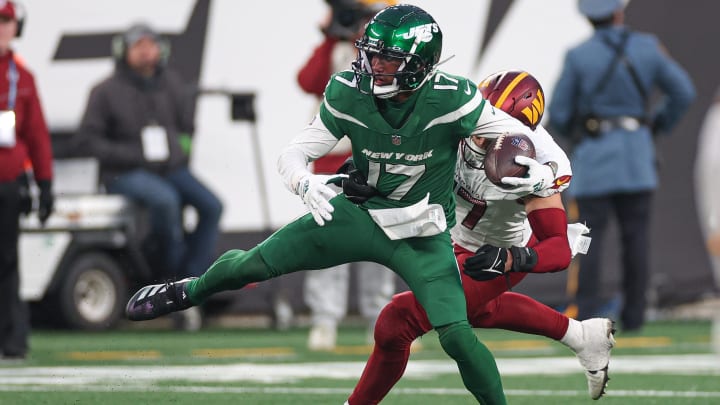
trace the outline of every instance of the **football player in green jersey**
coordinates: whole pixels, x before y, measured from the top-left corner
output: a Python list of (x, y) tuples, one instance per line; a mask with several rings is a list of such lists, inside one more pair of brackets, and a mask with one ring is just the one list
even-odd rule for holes
[[(297, 271), (322, 269), (349, 262), (370, 261), (385, 265), (403, 278), (425, 310), (443, 348), (457, 363), (466, 388), (483, 404), (506, 404), (501, 381), (492, 353), (475, 336), (467, 320), (465, 299), (449, 233), (455, 222), (453, 184), (459, 140), (471, 136), (494, 138), (506, 132), (531, 135), (530, 129), (504, 112), (485, 102), (474, 83), (465, 78), (437, 71), (442, 47), (442, 32), (431, 15), (416, 6), (399, 5), (383, 9), (368, 23), (363, 37), (357, 41), (358, 57), (350, 71), (339, 72), (329, 80), (318, 116), (282, 151), (278, 164), (279, 171), (289, 189), (303, 199), (310, 212), (282, 228), (251, 250), (227, 250), (202, 277), (143, 287), (128, 302), (126, 313), (130, 320), (145, 320), (200, 304), (212, 294)], [(351, 139), (354, 164), (378, 194), (359, 205), (336, 193), (326, 184), (341, 180), (339, 175), (315, 175), (308, 168), (308, 163), (327, 153), (344, 135)], [(552, 186), (553, 170), (532, 160), (527, 178), (511, 178), (512, 193), (528, 193)]]

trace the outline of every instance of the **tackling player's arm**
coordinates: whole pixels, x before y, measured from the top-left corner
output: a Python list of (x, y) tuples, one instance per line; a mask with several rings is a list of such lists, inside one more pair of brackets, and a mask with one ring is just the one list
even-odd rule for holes
[[(567, 218), (560, 193), (556, 193), (548, 197), (532, 197), (526, 200), (525, 206), (532, 232), (536, 239), (527, 244), (527, 248), (535, 251), (536, 263), (532, 267), (519, 270), (536, 273), (553, 272), (564, 270), (569, 266), (571, 258), (571, 251), (567, 235)], [(515, 258), (514, 254), (511, 259), (510, 268), (514, 267), (512, 262)]]
[[(538, 125), (533, 134), (533, 141), (537, 147), (537, 161), (552, 168), (553, 180), (547, 183), (542, 189), (523, 199), (525, 203), (525, 208), (534, 237), (527, 246), (525, 250), (518, 248), (513, 249), (509, 259), (510, 264), (507, 270), (524, 271), (539, 273), (560, 271), (565, 269), (569, 266), (572, 255), (567, 236), (567, 218), (560, 194), (564, 190), (568, 187), (572, 176), (572, 172), (569, 160), (564, 152), (542, 125)], [(525, 259), (524, 253), (534, 256), (535, 261)]]
[(489, 245), (482, 246), (475, 255), (467, 259), (464, 266), (464, 272), (474, 279), (481, 281), (490, 280), (510, 271), (540, 273), (560, 271), (568, 267), (571, 259), (571, 252), (567, 236), (567, 224), (565, 211), (559, 192), (547, 197), (530, 197), (525, 200), (525, 207), (528, 214), (528, 219), (535, 239), (525, 247), (514, 246), (508, 249)]

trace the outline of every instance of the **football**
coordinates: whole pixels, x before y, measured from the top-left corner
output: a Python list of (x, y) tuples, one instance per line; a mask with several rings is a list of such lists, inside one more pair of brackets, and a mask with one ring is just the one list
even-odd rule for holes
[(535, 158), (535, 148), (531, 140), (525, 134), (503, 134), (491, 143), (488, 147), (484, 163), (484, 168), (487, 178), (494, 184), (503, 188), (512, 188), (513, 186), (502, 183), (501, 180), (504, 177), (524, 177), (527, 173), (528, 167), (515, 163), (515, 156), (523, 156)]

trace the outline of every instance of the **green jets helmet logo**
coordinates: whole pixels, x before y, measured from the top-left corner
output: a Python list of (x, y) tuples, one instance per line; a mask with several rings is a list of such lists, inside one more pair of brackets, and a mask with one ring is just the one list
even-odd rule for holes
[(417, 38), (421, 42), (431, 42), (433, 38), (433, 33), (439, 32), (439, 26), (435, 23), (429, 23), (418, 26), (412, 27), (411, 26), (410, 30), (402, 35), (404, 39), (408, 39)]

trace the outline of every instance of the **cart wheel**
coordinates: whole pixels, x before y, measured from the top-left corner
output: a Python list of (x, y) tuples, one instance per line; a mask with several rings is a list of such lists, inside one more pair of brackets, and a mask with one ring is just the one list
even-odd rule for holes
[(103, 330), (112, 328), (121, 319), (128, 296), (127, 282), (119, 264), (109, 254), (98, 252), (82, 253), (74, 259), (65, 272), (58, 293), (58, 308), (65, 323), (72, 328), (91, 330)]

